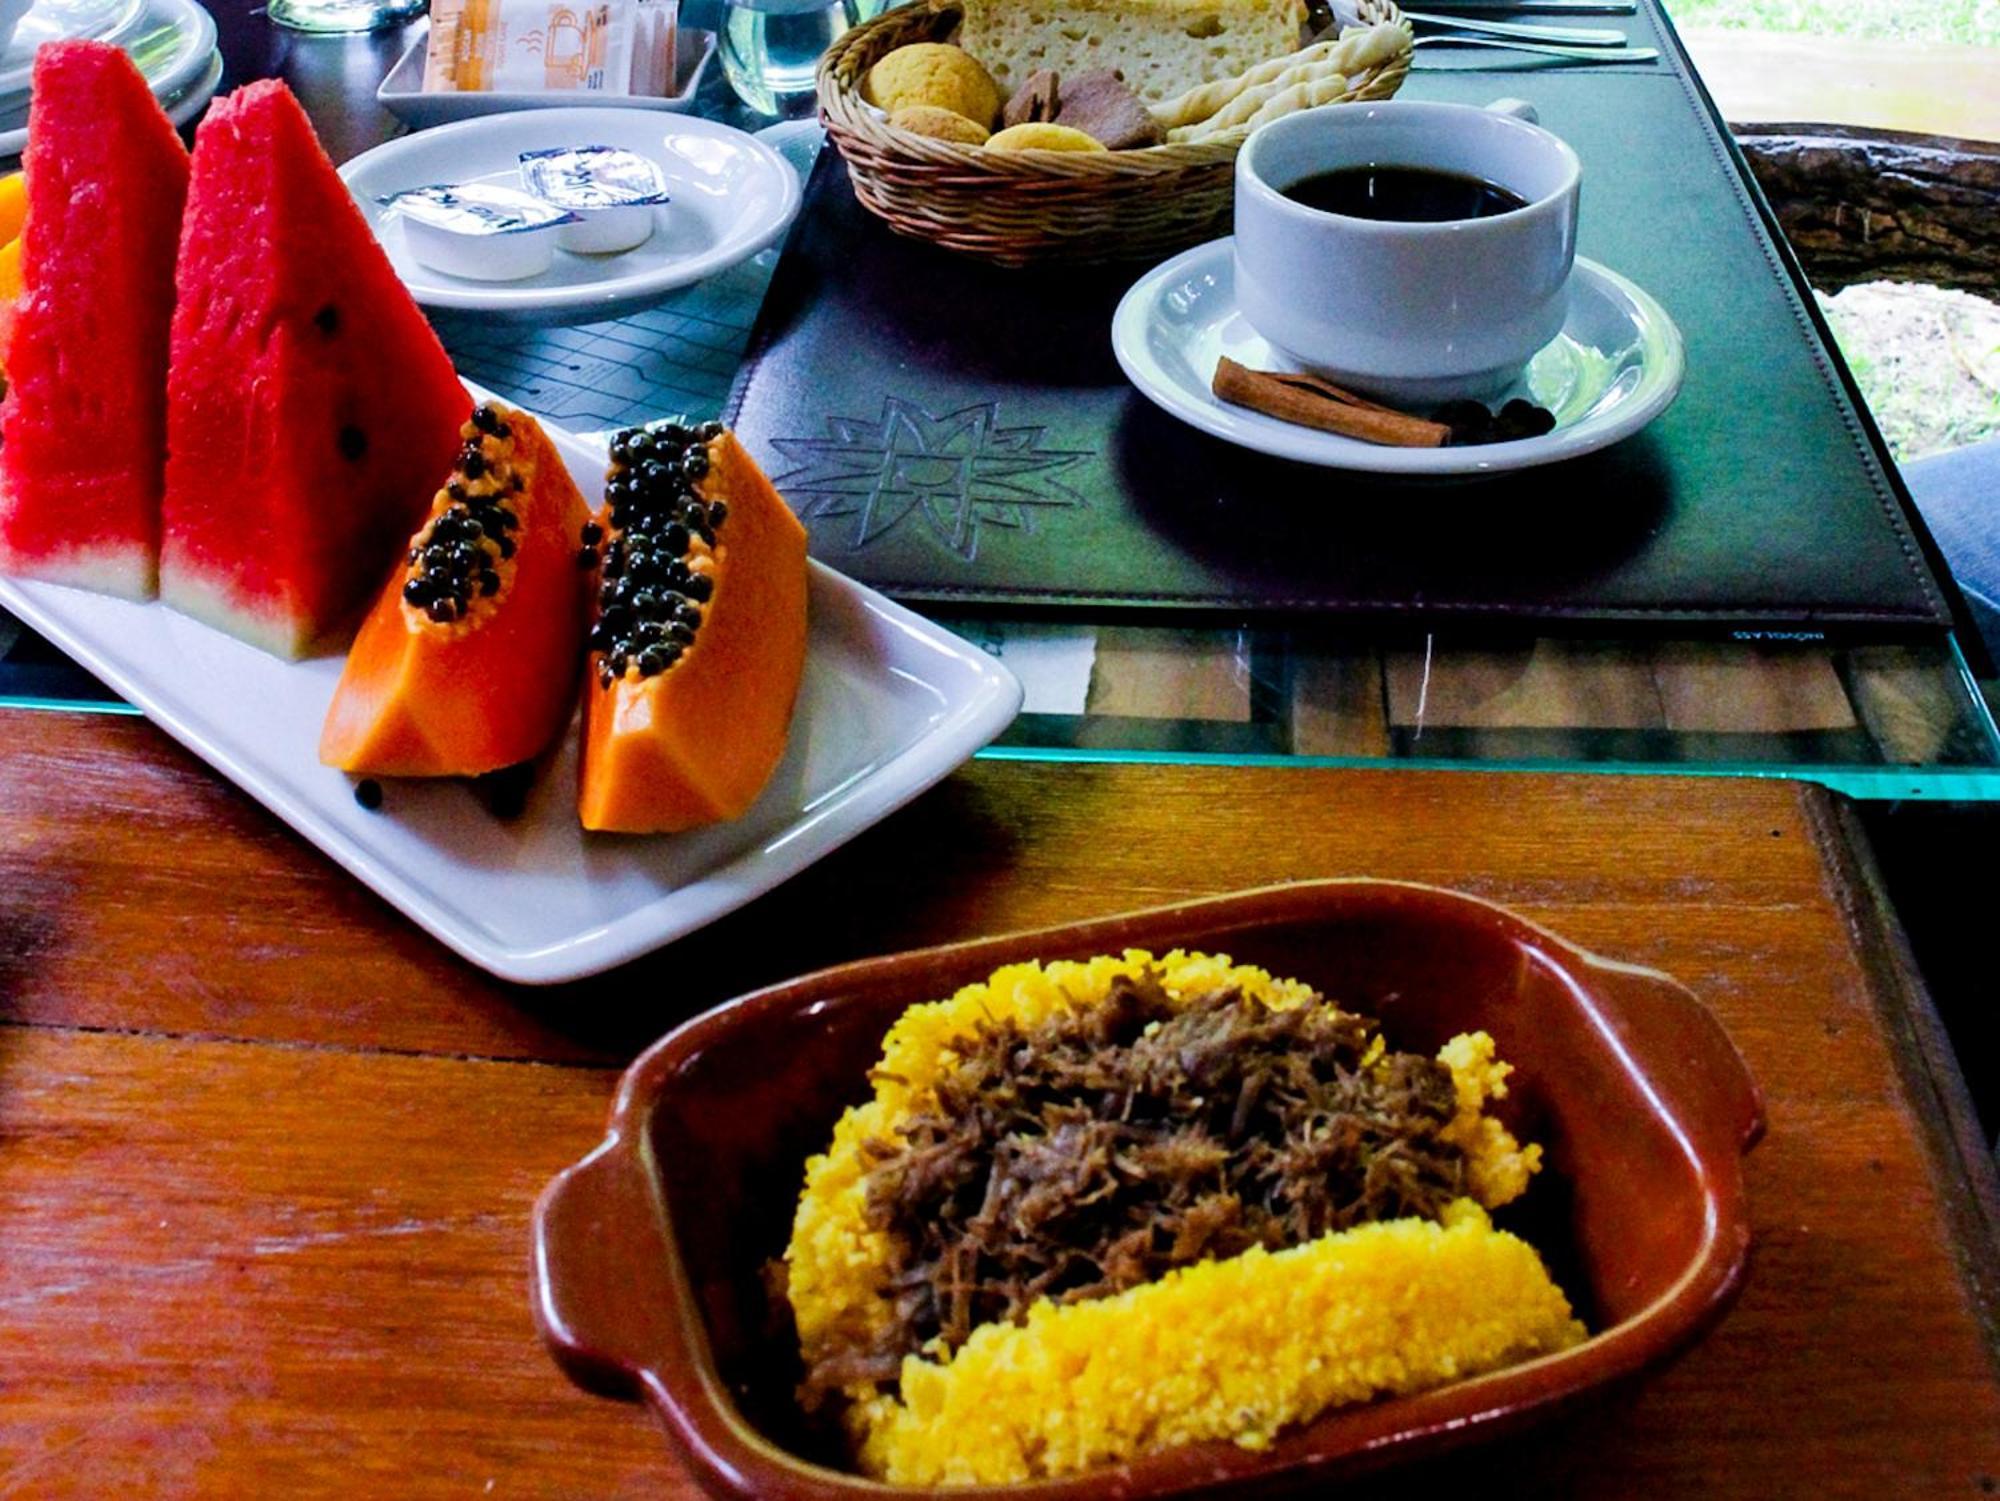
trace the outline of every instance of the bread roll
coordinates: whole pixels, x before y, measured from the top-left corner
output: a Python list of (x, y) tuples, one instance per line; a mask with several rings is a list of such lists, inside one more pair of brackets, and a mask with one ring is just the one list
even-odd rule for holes
[(1003, 151), (1045, 150), (1050, 151), (1102, 152), (1107, 149), (1101, 142), (1079, 130), (1053, 123), (1031, 122), (1009, 127), (993, 135), (985, 144), (986, 150)]
[(932, 105), (908, 105), (890, 113), (889, 123), (893, 126), (922, 136), (959, 144), (976, 146), (985, 144), (990, 137), (986, 127), (953, 111)]
[(928, 106), (952, 111), (988, 129), (999, 112), (1002, 95), (985, 68), (976, 59), (958, 47), (937, 43), (918, 43), (896, 48), (877, 61), (868, 71), (863, 82), (863, 98), (890, 113), (912, 106)]

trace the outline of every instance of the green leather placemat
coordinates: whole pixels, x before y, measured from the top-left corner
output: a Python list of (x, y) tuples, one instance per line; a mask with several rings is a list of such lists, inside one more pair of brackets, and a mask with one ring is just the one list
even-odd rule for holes
[(855, 202), (836, 155), (823, 155), (731, 403), (737, 429), (807, 520), (817, 556), (901, 598), (995, 606), (1492, 615), (1782, 631), (1935, 629), (1949, 618), (1880, 453), (1705, 101), (1670, 52), (1662, 65), (1569, 71), (1419, 71), (1404, 96), (1482, 103), (1504, 94), (1529, 98), (1584, 159), (1581, 251), (1640, 282), (1666, 305), (1687, 338), (1689, 374), (1679, 402), (1643, 434), (1599, 455), (1519, 476), (1439, 489), (1396, 485), (1263, 459), (1197, 433), (1152, 407), (1127, 384), (1109, 352), (1109, 313), (1141, 268), (1008, 272), (893, 235)]

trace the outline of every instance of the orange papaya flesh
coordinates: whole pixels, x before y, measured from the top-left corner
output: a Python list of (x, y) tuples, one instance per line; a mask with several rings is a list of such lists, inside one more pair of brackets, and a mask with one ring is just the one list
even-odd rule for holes
[(24, 291), (22, 236), (28, 208), (25, 172), (18, 171), (0, 178), (0, 375), (4, 375), (5, 364), (15, 318), (16, 306)]
[(0, 242), (13, 241), (21, 235), (26, 220), (28, 207), (27, 181), (25, 172), (17, 171), (0, 177)]
[(577, 556), (590, 511), (555, 449), (533, 418), (495, 403), (479, 408), (460, 429), (464, 444), (454, 469), (360, 627), (323, 727), (321, 760), (348, 772), (405, 776), (477, 775), (532, 760), (558, 738), (574, 710), (576, 673), (582, 657), (589, 577)]
[(12, 337), (17, 305), (24, 289), (22, 273), (22, 240), (17, 237), (0, 246), (0, 373), (3, 373)]
[(607, 502), (595, 519), (604, 539), (585, 681), (579, 816), (585, 829), (612, 832), (672, 832), (739, 817), (755, 802), (783, 756), (806, 653), (807, 534), (736, 437), (713, 424), (696, 429), (660, 424), (617, 435), (607, 482)]

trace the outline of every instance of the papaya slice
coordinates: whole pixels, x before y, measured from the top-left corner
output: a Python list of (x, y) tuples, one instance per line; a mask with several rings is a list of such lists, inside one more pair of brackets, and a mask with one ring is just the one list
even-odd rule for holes
[(579, 814), (585, 829), (629, 833), (678, 831), (742, 816), (767, 784), (785, 749), (805, 656), (807, 578), (805, 529), (734, 436), (714, 423), (695, 428), (665, 422), (619, 433), (612, 442), (605, 501), (586, 544), (602, 546), (585, 682)]
[(27, 214), (26, 174), (18, 171), (0, 178), (0, 374), (4, 374), (4, 365), (18, 303), (24, 291), (22, 234)]
[(350, 772), (405, 776), (478, 775), (534, 759), (558, 737), (572, 714), (588, 604), (588, 575), (578, 556), (590, 511), (555, 448), (531, 416), (494, 403), (479, 407), (460, 429), (463, 444), (450, 476), (358, 631), (328, 713), (320, 746), (321, 761)]
[(0, 177), (0, 242), (11, 242), (19, 237), (24, 227), (28, 208), (27, 179), (24, 171), (17, 171)]
[(15, 238), (0, 246), (0, 375), (4, 375), (4, 368), (12, 338), (17, 308), (24, 289), (22, 269), (22, 240)]
[(24, 291), (22, 232), (25, 226), (27, 199), (25, 172), (16, 172), (0, 178), (0, 374), (4, 374), (4, 367), (17, 305)]

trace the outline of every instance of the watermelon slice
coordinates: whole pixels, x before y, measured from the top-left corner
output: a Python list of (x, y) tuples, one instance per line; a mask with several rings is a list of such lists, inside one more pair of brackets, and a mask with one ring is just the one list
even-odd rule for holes
[(165, 393), (176, 246), (189, 172), (188, 155), (142, 76), (122, 49), (85, 40), (42, 46), (33, 65), (27, 166), (30, 202), (22, 246), (22, 293), (12, 312), (6, 403), (0, 409), (0, 571), (70, 583), (136, 598), (151, 597), (155, 588), (165, 445)]
[(472, 404), (434, 333), (397, 278), (290, 91), (277, 81), (252, 84), (212, 108), (198, 133), (179, 260), (167, 397), (168, 450), (160, 571), (161, 595), (173, 606), (281, 655), (300, 656), (354, 620), (427, 513), (437, 476), (450, 470)]

